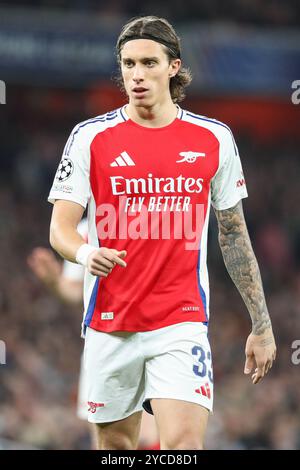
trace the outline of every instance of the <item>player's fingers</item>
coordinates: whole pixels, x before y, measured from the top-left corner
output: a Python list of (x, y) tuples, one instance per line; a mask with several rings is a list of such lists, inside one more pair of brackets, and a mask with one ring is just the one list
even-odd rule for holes
[(114, 255), (113, 260), (115, 263), (123, 267), (126, 267), (127, 265), (127, 263), (122, 259), (118, 256), (116, 255)]
[(40, 261), (49, 260), (55, 259), (54, 255), (49, 249), (41, 247), (35, 249), (33, 254), (36, 260), (42, 260)]
[(269, 360), (267, 363), (265, 371), (265, 374), (267, 374), (270, 369), (271, 369), (273, 364), (273, 360)]
[(253, 379), (253, 384), (255, 384), (259, 383), (259, 381), (264, 377), (262, 376), (257, 374), (254, 380)]
[(261, 379), (261, 377), (256, 374), (255, 375), (255, 376), (252, 381), (254, 383), (252, 384), (257, 384)]
[[(127, 263), (121, 259), (120, 255), (124, 257), (127, 253), (126, 250), (120, 251), (114, 250), (116, 249), (111, 249), (109, 250), (103, 250), (100, 254), (100, 256), (112, 263), (112, 267), (113, 267), (117, 264), (123, 267), (127, 267)], [(97, 255), (94, 257), (99, 259)]]
[(269, 369), (268, 370), (272, 369), (274, 361), (273, 360), (272, 358), (269, 362)]
[(110, 250), (110, 253), (108, 259), (109, 259), (116, 264), (121, 265), (119, 266), (126, 267), (127, 265), (127, 263), (121, 258), (123, 258), (127, 255), (127, 251), (125, 250), (120, 251), (114, 250)]
[(100, 263), (93, 261), (90, 265), (90, 269), (94, 271), (97, 271), (109, 274), (110, 273), (112, 268), (106, 266), (101, 263)]
[(115, 255), (119, 256), (119, 257), (123, 258), (127, 255), (127, 251), (126, 250), (122, 250), (110, 249), (110, 252), (114, 254)]
[(99, 270), (101, 270), (105, 272), (109, 272), (109, 270), (113, 267), (111, 263), (109, 261), (105, 260), (101, 257), (102, 258), (93, 258), (90, 260), (89, 267), (92, 269), (101, 271)]
[(253, 384), (254, 384), (258, 383), (261, 378), (261, 377), (258, 373), (258, 369), (255, 369), (255, 373), (253, 374), (251, 378), (252, 378), (252, 380)]
[(39, 254), (34, 250), (28, 255), (27, 259), (28, 265), (30, 262), (33, 266), (33, 264), (36, 265), (39, 263), (39, 258), (40, 260)]
[(99, 267), (104, 266), (110, 269), (114, 267), (116, 263), (113, 260), (114, 255), (112, 254), (112, 250), (104, 248), (94, 252), (90, 254), (90, 261), (91, 263), (95, 263)]
[(92, 264), (96, 265), (99, 268), (103, 267), (104, 268), (111, 269), (114, 267), (114, 263), (105, 257), (101, 257), (103, 256), (99, 257), (95, 257), (92, 261)]
[(266, 361), (264, 362), (259, 362), (257, 365), (258, 369), (258, 373), (262, 376), (266, 375), (265, 374), (265, 370), (267, 362)]
[(244, 369), (244, 373), (247, 374), (251, 373), (255, 365), (254, 358), (252, 355), (247, 355), (246, 353), (246, 359)]
[(89, 272), (93, 275), (103, 277), (108, 277), (111, 271), (105, 271), (101, 269), (97, 268), (91, 266), (89, 270)]
[(36, 260), (35, 257), (32, 256), (27, 258), (27, 263), (28, 265), (35, 274), (38, 275), (42, 272), (44, 272), (43, 268), (44, 266)]
[(33, 249), (31, 253), (32, 256), (37, 257), (44, 254), (46, 250), (45, 248), (41, 247), (37, 247)]
[(271, 369), (273, 364), (273, 360), (272, 359), (268, 361), (268, 371)]
[(264, 377), (265, 373), (265, 363), (259, 363), (257, 368), (255, 370), (255, 376), (253, 382), (255, 384), (257, 383)]
[(123, 267), (127, 267), (127, 263), (115, 255), (111, 256), (112, 255), (107, 255), (108, 257), (105, 256), (105, 258), (101, 258), (101, 261), (97, 263), (100, 264), (110, 268), (114, 268), (116, 265), (117, 264)]

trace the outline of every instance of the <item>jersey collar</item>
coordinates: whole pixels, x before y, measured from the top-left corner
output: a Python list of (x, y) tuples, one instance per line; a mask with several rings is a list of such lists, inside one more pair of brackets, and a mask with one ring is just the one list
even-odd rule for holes
[[(124, 121), (128, 121), (129, 120), (129, 116), (127, 114), (125, 109), (127, 105), (126, 103), (125, 105), (119, 108), (120, 115), (122, 120)], [(183, 109), (177, 104), (176, 103), (177, 110), (177, 114), (176, 118), (178, 119), (182, 119), (183, 113)]]

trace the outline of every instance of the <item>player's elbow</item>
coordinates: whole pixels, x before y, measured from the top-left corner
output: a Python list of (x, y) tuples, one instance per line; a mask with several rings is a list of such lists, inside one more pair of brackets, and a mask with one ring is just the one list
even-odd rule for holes
[(51, 246), (55, 251), (59, 253), (60, 246), (59, 245), (59, 241), (61, 238), (60, 234), (62, 226), (61, 220), (61, 216), (60, 212), (57, 207), (55, 202), (52, 213), (50, 224), (49, 237), (49, 241)]
[(49, 236), (49, 242), (52, 248), (56, 251), (58, 251), (58, 241), (57, 232), (57, 228), (53, 220), (52, 220), (50, 225)]
[(55, 243), (56, 241), (53, 229), (50, 226), (49, 238), (49, 242), (51, 247), (56, 251), (56, 243)]

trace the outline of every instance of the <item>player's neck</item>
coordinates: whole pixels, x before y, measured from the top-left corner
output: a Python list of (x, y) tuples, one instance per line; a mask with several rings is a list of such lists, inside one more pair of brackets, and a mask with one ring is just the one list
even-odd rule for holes
[(163, 104), (158, 103), (151, 107), (134, 106), (132, 103), (128, 104), (125, 109), (127, 116), (133, 121), (143, 126), (156, 128), (157, 127), (163, 127), (168, 125), (172, 123), (176, 118), (178, 113), (178, 109), (176, 105), (171, 101)]

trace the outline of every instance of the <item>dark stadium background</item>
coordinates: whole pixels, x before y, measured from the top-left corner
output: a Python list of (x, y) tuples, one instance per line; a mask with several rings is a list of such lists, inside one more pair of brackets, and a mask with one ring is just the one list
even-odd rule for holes
[(300, 365), (292, 363), (292, 343), (300, 337), (300, 218), (299, 214), (300, 140), (300, 106), (291, 84), (300, 78), (300, 12), (297, 0), (237, 0), (151, 1), (117, 0), (103, 1), (0, 1), (0, 79), (6, 83), (6, 104), (0, 104), (1, 153), (0, 216), (0, 339), (6, 343), (6, 364), (0, 364), (0, 448), (83, 449), (89, 446), (88, 430), (76, 417), (75, 412), (80, 352), (82, 347), (80, 336), (81, 311), (63, 305), (46, 292), (27, 267), (26, 258), (36, 245), (48, 246), (48, 233), (51, 210), (47, 197), (64, 144), (73, 126), (80, 121), (118, 107), (125, 101), (111, 79), (116, 70), (113, 49), (120, 27), (130, 17), (142, 14), (154, 14), (164, 16), (173, 23), (182, 39), (184, 64), (191, 67), (195, 78), (181, 107), (223, 121), (231, 127), (239, 147), (249, 194), (244, 206), (250, 234), (260, 266), (278, 347), (277, 361), (266, 378), (256, 387), (243, 373), (245, 342), (250, 330), (249, 316), (223, 265), (217, 242), (216, 221), (212, 213), (208, 257), (211, 288), (211, 313), (210, 336), (213, 354), (215, 385), (215, 411), (209, 423), (206, 445), (210, 449), (300, 449)]

